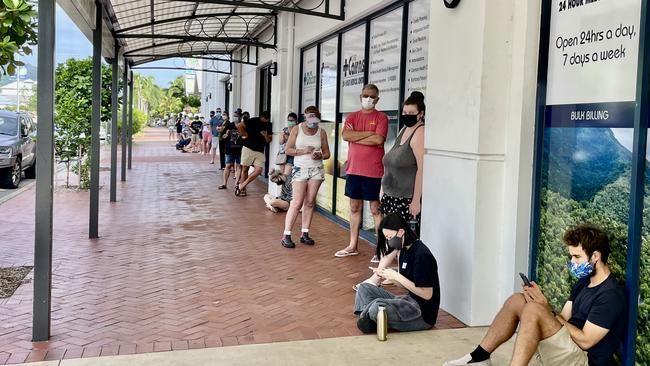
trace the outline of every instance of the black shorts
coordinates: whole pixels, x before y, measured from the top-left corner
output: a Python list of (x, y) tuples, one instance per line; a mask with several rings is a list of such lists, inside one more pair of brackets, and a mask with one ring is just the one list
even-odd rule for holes
[(379, 196), (382, 178), (376, 178), (354, 175), (346, 175), (345, 195), (352, 199), (368, 201), (379, 201)]

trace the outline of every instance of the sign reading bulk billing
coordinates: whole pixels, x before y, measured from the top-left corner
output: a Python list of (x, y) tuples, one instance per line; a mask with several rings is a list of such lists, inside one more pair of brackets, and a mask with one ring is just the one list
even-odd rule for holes
[(631, 127), (634, 119), (634, 107), (636, 92), (641, 0), (553, 0), (549, 41), (546, 108), (546, 127), (568, 127), (572, 126), (589, 127)]

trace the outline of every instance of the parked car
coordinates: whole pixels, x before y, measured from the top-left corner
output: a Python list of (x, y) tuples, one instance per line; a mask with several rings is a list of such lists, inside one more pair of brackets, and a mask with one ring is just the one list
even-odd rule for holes
[(35, 178), (36, 160), (36, 125), (28, 114), (19, 112), (13, 112), (4, 110), (0, 110), (0, 186), (8, 188), (18, 188), (24, 170), (26, 178)]

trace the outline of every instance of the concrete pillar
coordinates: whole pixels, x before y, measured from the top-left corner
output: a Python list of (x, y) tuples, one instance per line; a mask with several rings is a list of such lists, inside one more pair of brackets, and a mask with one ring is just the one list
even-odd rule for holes
[(431, 1), (428, 67), (425, 169), (423, 200), (423, 239), (438, 260), (441, 285), (441, 307), (471, 326), (489, 324), (503, 302), (519, 284), (515, 274), (528, 270), (528, 247), (534, 127), (535, 121), (535, 96), (540, 12), (540, 0), (520, 1), (516, 0), (478, 1), (462, 1), (457, 9), (448, 9), (439, 1)]

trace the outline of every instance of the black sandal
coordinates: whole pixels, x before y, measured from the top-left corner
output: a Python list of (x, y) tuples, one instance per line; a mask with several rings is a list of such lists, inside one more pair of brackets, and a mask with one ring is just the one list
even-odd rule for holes
[(241, 193), (241, 191), (238, 184), (237, 184), (234, 192), (235, 196), (239, 197)]
[(221, 190), (223, 189), (227, 189), (227, 186), (226, 185), (222, 185), (217, 188)]

